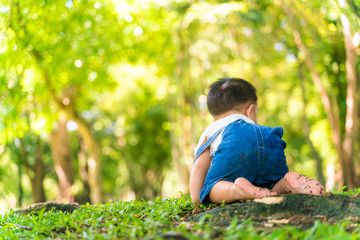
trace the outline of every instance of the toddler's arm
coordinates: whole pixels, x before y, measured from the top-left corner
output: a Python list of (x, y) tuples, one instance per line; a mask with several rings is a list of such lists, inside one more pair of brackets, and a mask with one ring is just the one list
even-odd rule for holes
[[(210, 167), (211, 159), (209, 147), (198, 157), (198, 158), (194, 164), (191, 171), (190, 176), (190, 192), (191, 198), (194, 203), (200, 203), (200, 196), (199, 194), (203, 186), (209, 167)], [(207, 140), (206, 136), (203, 145)]]

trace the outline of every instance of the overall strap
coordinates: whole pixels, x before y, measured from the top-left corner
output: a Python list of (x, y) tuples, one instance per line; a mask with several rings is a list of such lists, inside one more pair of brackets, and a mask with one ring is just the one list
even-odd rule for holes
[(204, 144), (200, 146), (196, 153), (195, 159), (194, 160), (194, 164), (197, 159), (214, 140), (221, 132), (227, 125), (222, 127), (218, 130), (218, 131), (213, 134)]

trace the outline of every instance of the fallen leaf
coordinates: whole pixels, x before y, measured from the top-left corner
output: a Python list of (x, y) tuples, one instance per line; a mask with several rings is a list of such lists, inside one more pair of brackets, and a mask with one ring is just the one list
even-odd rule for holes
[(256, 202), (268, 204), (278, 204), (282, 202), (283, 202), (284, 198), (285, 197), (268, 197), (264, 198), (255, 199), (252, 201)]
[(270, 219), (266, 222), (270, 223), (279, 224), (287, 224), (291, 221), (288, 219)]

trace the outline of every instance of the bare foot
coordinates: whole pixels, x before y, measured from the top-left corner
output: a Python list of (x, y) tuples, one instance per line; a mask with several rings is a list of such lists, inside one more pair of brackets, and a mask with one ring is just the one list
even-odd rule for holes
[(278, 195), (277, 194), (276, 192), (271, 192), (268, 189), (255, 186), (246, 179), (244, 178), (237, 178), (231, 188), (231, 190), (237, 198), (239, 200), (248, 200), (257, 198), (261, 198)]
[(287, 193), (297, 193), (315, 195), (320, 195), (324, 193), (324, 187), (316, 180), (312, 179), (300, 174), (292, 172), (288, 172), (279, 182)]

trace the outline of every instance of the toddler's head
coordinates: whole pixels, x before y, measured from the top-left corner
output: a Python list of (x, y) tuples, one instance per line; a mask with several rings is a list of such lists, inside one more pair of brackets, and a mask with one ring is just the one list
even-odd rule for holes
[[(207, 103), (208, 109), (211, 115), (215, 118), (229, 111), (236, 111), (244, 113), (248, 110), (254, 110), (256, 115), (255, 118), (257, 118), (257, 99), (256, 90), (254, 86), (248, 82), (242, 79), (236, 78), (222, 78), (210, 85), (210, 90), (207, 96)], [(254, 118), (249, 116), (247, 117)]]

